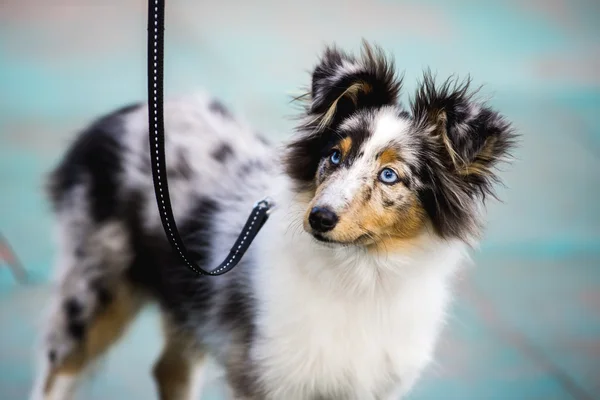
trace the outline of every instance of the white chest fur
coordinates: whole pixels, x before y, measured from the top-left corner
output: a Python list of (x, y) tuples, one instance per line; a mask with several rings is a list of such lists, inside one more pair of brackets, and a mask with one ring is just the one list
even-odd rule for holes
[(381, 267), (366, 254), (343, 258), (344, 250), (334, 251), (317, 246), (308, 239), (298, 237), (293, 241), (287, 241), (285, 234), (268, 247), (279, 251), (262, 253), (267, 258), (259, 263), (266, 266), (256, 273), (255, 288), (259, 302), (258, 328), (261, 339), (251, 354), (259, 367), (263, 385), (270, 390), (272, 399), (299, 399), (322, 398), (386, 399), (408, 390), (431, 358), (438, 333), (442, 325), (449, 296), (447, 282), (451, 272), (462, 258), (462, 246), (444, 244), (444, 251), (436, 251), (416, 257), (393, 259), (385, 262), (396, 263), (401, 273), (381, 272)]

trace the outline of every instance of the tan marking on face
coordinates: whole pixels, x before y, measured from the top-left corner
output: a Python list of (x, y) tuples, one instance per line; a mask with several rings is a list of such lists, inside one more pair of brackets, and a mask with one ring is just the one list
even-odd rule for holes
[(352, 140), (350, 137), (346, 137), (340, 141), (338, 146), (339, 146), (341, 152), (343, 157), (347, 156), (352, 146)]
[[(373, 187), (366, 185), (354, 198), (345, 211), (338, 212), (339, 222), (333, 230), (324, 235), (329, 239), (341, 242), (354, 242), (365, 245), (370, 248), (375, 249), (382, 247), (397, 247), (404, 243), (413, 239), (422, 231), (426, 222), (426, 213), (415, 195), (400, 183), (390, 190), (390, 188), (383, 189), (376, 182)], [(400, 199), (397, 205), (385, 207), (383, 200), (383, 190), (387, 190), (385, 196), (395, 195)], [(310, 210), (305, 216), (305, 226), (308, 227), (308, 217)], [(312, 209), (312, 203), (308, 209)]]
[(381, 152), (381, 153), (378, 159), (380, 164), (383, 166), (383, 165), (387, 165), (392, 164), (398, 161), (399, 159), (398, 155), (396, 150), (389, 148)]
[(426, 221), (426, 215), (425, 211), (420, 203), (416, 198), (412, 198), (409, 203), (402, 207), (401, 211), (396, 211), (391, 208), (380, 216), (380, 223), (373, 228), (378, 233), (381, 240), (368, 247), (374, 250), (384, 250), (388, 251), (394, 248), (405, 247), (422, 232)]
[[(365, 203), (353, 205), (356, 209), (353, 215), (356, 219), (348, 218), (348, 224), (356, 225), (369, 234), (375, 242), (392, 239), (408, 239), (417, 235), (423, 226), (424, 216), (424, 211), (417, 199), (405, 189), (407, 192), (400, 205), (388, 207), (384, 206), (381, 197), (381, 193), (371, 196), (371, 200)], [(344, 218), (340, 217), (341, 222)], [(397, 186), (403, 186), (401, 183)]]
[[(401, 177), (404, 171), (404, 167), (396, 148), (387, 148), (380, 152), (373, 164), (370, 174), (372, 181), (364, 184), (343, 210), (334, 210), (339, 217), (339, 221), (334, 229), (324, 234), (327, 239), (340, 242), (362, 244), (371, 249), (398, 247), (414, 239), (424, 228), (426, 221), (426, 214), (416, 195), (400, 182), (393, 185), (385, 185), (377, 180), (378, 174), (382, 167), (392, 167)], [(311, 209), (319, 203), (320, 194), (327, 188), (327, 180), (316, 188), (314, 196), (309, 202), (304, 218), (304, 226), (307, 231), (312, 231), (308, 222)], [(351, 138), (344, 138), (338, 145), (343, 154), (352, 145)], [(392, 205), (385, 204), (390, 201), (394, 201)]]

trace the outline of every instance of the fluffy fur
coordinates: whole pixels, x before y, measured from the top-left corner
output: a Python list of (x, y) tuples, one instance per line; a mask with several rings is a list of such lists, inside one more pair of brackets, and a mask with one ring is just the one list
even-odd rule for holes
[(397, 399), (409, 391), (431, 359), (450, 296), (450, 280), (481, 231), (481, 210), (486, 194), (492, 194), (493, 167), (507, 156), (515, 136), (500, 115), (474, 100), (467, 86), (450, 80), (438, 86), (428, 73), (407, 109), (397, 102), (401, 84), (391, 63), (379, 49), (366, 46), (358, 58), (332, 47), (326, 50), (315, 68), (302, 122), (293, 138), (280, 148), (271, 146), (220, 104), (204, 94), (165, 102), (166, 152), (172, 203), (179, 228), (197, 263), (208, 269), (222, 261), (241, 229), (254, 202), (269, 195), (277, 207), (238, 267), (222, 277), (199, 277), (182, 265), (165, 240), (153, 193), (148, 144), (147, 108), (143, 105), (127, 107), (99, 119), (79, 136), (49, 179), (49, 193), (58, 221), (59, 252), (57, 282), (47, 324), (39, 383), (32, 397), (48, 399), (68, 398), (82, 373), (120, 337), (142, 306), (152, 300), (160, 304), (164, 322), (165, 348), (153, 371), (161, 399), (191, 399), (197, 392), (195, 378), (207, 354), (224, 366), (233, 399)]

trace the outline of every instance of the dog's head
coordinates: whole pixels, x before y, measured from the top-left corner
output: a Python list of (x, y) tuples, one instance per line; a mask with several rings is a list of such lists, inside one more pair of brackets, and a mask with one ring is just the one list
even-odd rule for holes
[(479, 206), (492, 191), (492, 184), (497, 180), (492, 168), (507, 156), (515, 137), (508, 123), (497, 112), (474, 100), (468, 82), (462, 83), (450, 79), (439, 86), (427, 72), (407, 110), (397, 102), (402, 83), (395, 73), (393, 62), (387, 60), (381, 50), (365, 44), (361, 57), (354, 57), (334, 48), (328, 48), (314, 70), (304, 123), (298, 128), (298, 134), (288, 146), (285, 164), (287, 172), (296, 184), (297, 191), (309, 197), (303, 227), (319, 241), (370, 246), (402, 244), (428, 229), (443, 238), (458, 238), (468, 241), (477, 236), (480, 228), (478, 213)]

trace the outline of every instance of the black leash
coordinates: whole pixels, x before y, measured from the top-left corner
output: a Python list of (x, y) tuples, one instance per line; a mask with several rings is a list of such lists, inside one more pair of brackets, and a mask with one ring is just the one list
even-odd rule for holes
[(200, 267), (190, 260), (189, 254), (180, 236), (173, 216), (168, 187), (166, 168), (164, 141), (163, 96), (164, 21), (164, 0), (148, 0), (148, 73), (149, 136), (152, 170), (156, 198), (164, 230), (167, 237), (173, 249), (187, 266), (199, 275), (220, 275), (229, 271), (237, 265), (257, 234), (268, 218), (272, 204), (267, 198), (256, 203), (241, 233), (224, 261), (215, 270), (207, 271)]

